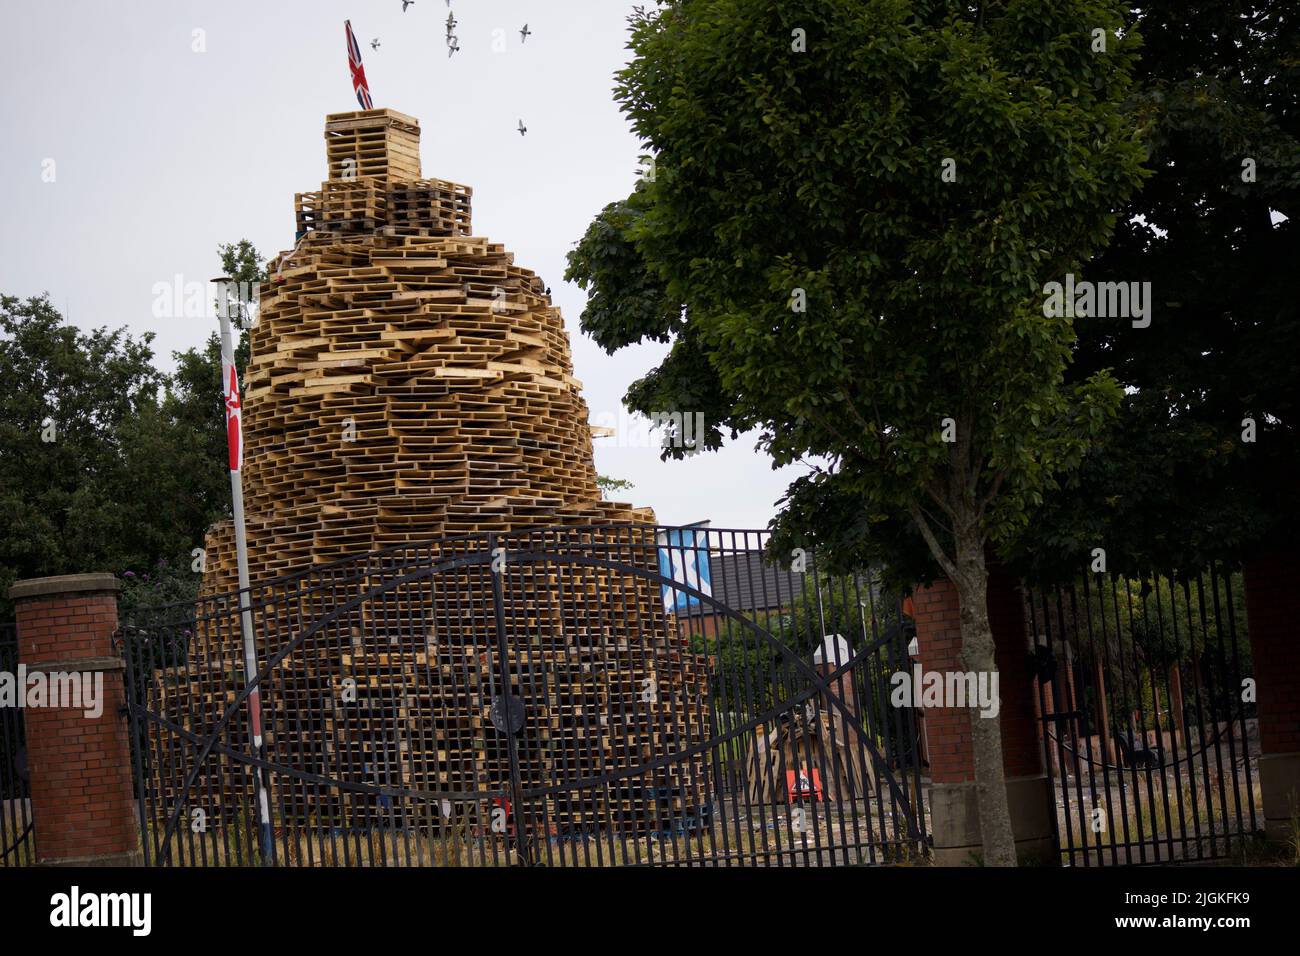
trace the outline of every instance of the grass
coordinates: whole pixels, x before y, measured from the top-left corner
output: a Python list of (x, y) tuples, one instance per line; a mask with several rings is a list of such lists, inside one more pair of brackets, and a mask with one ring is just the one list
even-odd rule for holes
[[(1257, 779), (1252, 779), (1249, 791), (1244, 775), (1237, 783), (1235, 795), (1230, 782), (1225, 781), (1222, 796), (1217, 786), (1210, 788), (1208, 797), (1205, 787), (1196, 787), (1194, 804), (1192, 784), (1178, 776), (1152, 777), (1150, 795), (1140, 774), (1137, 788), (1127, 776), (1122, 808), (1118, 787), (1112, 787), (1109, 802), (1104, 794), (1098, 794), (1096, 803), (1073, 806), (1058, 808), (1058, 825), (1063, 836), (1067, 832), (1065, 815), (1070, 814), (1076, 848), (1086, 847), (1090, 858), (1101, 852), (1109, 863), (1113, 848), (1123, 860), (1123, 855), (1136, 856), (1139, 843), (1146, 847), (1147, 856), (1166, 848), (1171, 838), (1176, 852), (1182, 843), (1182, 859), (1193, 859), (1232, 855), (1253, 835), (1224, 827), (1235, 827), (1240, 806), (1240, 826), (1249, 827), (1252, 805), (1256, 821), (1263, 821), (1262, 795)], [(1106, 827), (1095, 833), (1090, 826), (1093, 810), (1106, 811)], [(1122, 812), (1123, 816), (1111, 823), (1109, 814)], [(1071, 854), (1063, 852), (1062, 858), (1068, 860)]]
[(1232, 864), (1238, 866), (1286, 867), (1300, 867), (1300, 804), (1293, 790), (1290, 796), (1290, 814), (1286, 833), (1281, 840), (1268, 840), (1261, 834), (1255, 834), (1235, 847), (1232, 857)]
[[(842, 827), (833, 808), (808, 815), (806, 833), (791, 832), (785, 806), (771, 807), (762, 818), (719, 819), (708, 829), (670, 834), (631, 835), (601, 832), (532, 843), (533, 864), (572, 867), (670, 865), (754, 865), (881, 864), (907, 866), (922, 865), (929, 861), (922, 849), (903, 842), (874, 842), (874, 859), (866, 847), (844, 846), (866, 841), (865, 825), (879, 831), (879, 820), (865, 817), (856, 834), (848, 817)], [(485, 833), (469, 824), (467, 817), (455, 822), (444, 819), (433, 804), (424, 804), (414, 825), (400, 829), (377, 827), (346, 832), (313, 819), (276, 827), (275, 864), (290, 867), (480, 867), (507, 866), (521, 863), (515, 843), (508, 834)], [(253, 823), (241, 812), (222, 826), (200, 832), (179, 831), (171, 838), (162, 863), (177, 866), (258, 866), (264, 862)], [(151, 860), (157, 866), (163, 824), (160, 820), (151, 830)]]
[[(278, 826), (275, 831), (273, 859), (276, 865), (301, 868), (424, 866), (451, 867), (508, 865), (516, 861), (506, 837), (473, 838), (467, 823), (453, 824), (446, 822), (429, 807), (417, 825), (404, 831), (380, 828), (349, 832), (323, 825), (313, 818), (300, 825)], [(176, 832), (160, 861), (157, 845), (162, 841), (162, 823), (151, 829), (150, 855), (153, 865), (242, 867), (263, 865), (264, 859), (255, 828), (241, 809), (229, 825), (198, 833)]]

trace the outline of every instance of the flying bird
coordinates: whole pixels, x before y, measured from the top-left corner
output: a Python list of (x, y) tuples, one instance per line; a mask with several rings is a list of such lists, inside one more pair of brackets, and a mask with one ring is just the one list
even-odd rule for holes
[(460, 49), (457, 36), (452, 36), (448, 38), (449, 58)]
[(373, 38), (370, 44), (373, 50), (379, 49), (380, 45), (380, 40), (377, 38)]
[(518, 125), (518, 130), (521, 136), (525, 135), (527, 132), (527, 127), (523, 123), (522, 119), (520, 119)]
[(416, 0), (402, 0), (402, 12), (405, 13), (408, 7), (413, 4)]
[(454, 13), (449, 13), (447, 21), (446, 20), (447, 35), (451, 36), (455, 28), (458, 24), (458, 22), (455, 18)]
[(528, 27), (527, 22), (523, 27), (520, 32), (521, 36), (521, 42), (526, 42), (527, 38), (532, 34)]

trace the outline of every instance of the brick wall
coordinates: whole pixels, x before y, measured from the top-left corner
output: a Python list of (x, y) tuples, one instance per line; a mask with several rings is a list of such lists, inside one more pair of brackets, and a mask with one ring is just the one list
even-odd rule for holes
[[(961, 641), (958, 598), (955, 587), (948, 580), (939, 580), (932, 587), (918, 590), (913, 597), (914, 620), (916, 624), (921, 664), (924, 671), (944, 671), (961, 669), (959, 658)], [(925, 713), (925, 730), (931, 777), (934, 783), (958, 783), (973, 779), (973, 767), (969, 721), (967, 711), (948, 708), (926, 708)]]
[(996, 573), (990, 575), (988, 598), (990, 622), (995, 641), (1001, 700), (1000, 714), (1005, 772), (1010, 778), (1043, 773), (1039, 697), (1033, 675), (1028, 666), (1029, 644), (1024, 618), (1024, 604), (1021, 592), (1007, 576)]
[(1262, 754), (1300, 753), (1300, 561), (1294, 552), (1272, 552), (1246, 565), (1244, 570), (1249, 632), (1256, 684)]
[[(989, 615), (995, 641), (1001, 705), (999, 716), (1002, 733), (1004, 768), (1009, 778), (1042, 773), (1042, 756), (1037, 717), (1037, 694), (1027, 664), (1027, 644), (1020, 593), (1006, 577), (992, 573), (989, 584)], [(942, 579), (929, 588), (917, 590), (913, 602), (922, 671), (964, 671), (960, 659), (961, 643), (958, 592), (952, 583)], [(927, 707), (924, 713), (932, 781), (937, 784), (966, 782), (974, 779), (969, 712), (965, 709)]]
[(111, 637), (117, 626), (116, 581), (109, 575), (79, 575), (19, 582), (9, 591), (16, 607), (19, 659), (31, 671), (80, 673), (88, 681), (102, 674), (101, 714), (88, 717), (84, 708), (32, 707), (25, 711), (33, 820), (38, 861), (47, 865), (71, 862), (117, 864), (133, 862), (138, 846), (127, 724), (121, 712), (124, 701), (123, 673)]

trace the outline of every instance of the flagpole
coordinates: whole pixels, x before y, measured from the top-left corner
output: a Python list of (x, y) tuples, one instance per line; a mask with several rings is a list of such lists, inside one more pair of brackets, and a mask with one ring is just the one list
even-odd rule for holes
[[(223, 384), (223, 402), (226, 408), (232, 500), (232, 514), (235, 538), (245, 681), (250, 682), (258, 672), (251, 607), (251, 591), (248, 566), (242, 483), (242, 420), (240, 424), (239, 443), (237, 450), (229, 429), (232, 399), (239, 403), (239, 385), (232, 344), (232, 333), (229, 312), (231, 278), (223, 276), (213, 281), (224, 285), (225, 292), (218, 298)], [(262, 768), (254, 768), (253, 777), (262, 860), (263, 865), (268, 865), (273, 861), (274, 845), (268, 796), (269, 783)], [(250, 735), (255, 756), (260, 760), (266, 760), (260, 705), (260, 687), (254, 687), (247, 698)]]

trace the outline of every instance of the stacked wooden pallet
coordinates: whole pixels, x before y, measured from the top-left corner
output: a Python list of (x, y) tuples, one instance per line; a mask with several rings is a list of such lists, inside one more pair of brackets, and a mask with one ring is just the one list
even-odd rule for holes
[(333, 114), (327, 117), (325, 136), (330, 180), (348, 181), (368, 177), (390, 180), (410, 181), (420, 179), (419, 124), (416, 118), (386, 109)]
[[(514, 740), (530, 829), (559, 837), (608, 829), (639, 836), (673, 829), (709, 803), (703, 754), (646, 771), (647, 764), (707, 739), (710, 722), (707, 677), (698, 658), (684, 651), (653, 586), (642, 577), (584, 566), (544, 564), (521, 568), (505, 574), (506, 640), (499, 643), (491, 600), (491, 572), (485, 565), (448, 571), (384, 589), (381, 596), (312, 631), (263, 685), (264, 730), (269, 760), (315, 777), (426, 794), (406, 800), (322, 785), (315, 780), (275, 774), (272, 797), (284, 822), (323, 827), (409, 826), (430, 802), (480, 829), (487, 826), (494, 800), (511, 798), (509, 738), (493, 717), (493, 703), (503, 696), (503, 669), (511, 696), (522, 702), (524, 722)], [(196, 647), (215, 647), (215, 656), (191, 655), (186, 681), (169, 690), (162, 713), (186, 727), (202, 716), (209, 728), (240, 687), (239, 655), (233, 642), (220, 640), (229, 623), (217, 621), (202, 631)], [(235, 820), (251, 806), (252, 780), (239, 764), (218, 759), (208, 763), (187, 803), (213, 818)], [(408, 562), (340, 587), (342, 601), (412, 571)], [(262, 615), (268, 656), (300, 632), (276, 628)], [(621, 563), (637, 566), (645, 550), (607, 543), (607, 552)], [(179, 779), (168, 778), (155, 808), (170, 812), (180, 792)], [(242, 710), (224, 739), (238, 746), (246, 739)], [(280, 607), (274, 621), (311, 615), (308, 607)], [(525, 539), (505, 537), (509, 551), (539, 546)], [(167, 757), (168, 767), (186, 765), (180, 751)]]
[(341, 235), (372, 234), (390, 236), (469, 236), (471, 229), (471, 190), (467, 187), (440, 180), (423, 180), (386, 184), (373, 178), (345, 182), (324, 182), (318, 191), (295, 194), (296, 235), (301, 236), (311, 232)]
[[(630, 528), (655, 520), (652, 511), (600, 500), (582, 385), (574, 378), (567, 334), (542, 282), (500, 245), (471, 235), (469, 188), (419, 176), (417, 121), (382, 109), (327, 118), (329, 183), (296, 201), (301, 248), (263, 293), (244, 394), (246, 520), (254, 591), (277, 596), (258, 622), (264, 660), (295, 635), (286, 618), (308, 625), (351, 601), (354, 607), (318, 631), (273, 672), (263, 692), (271, 759), (329, 779), (438, 792), (509, 790), (506, 738), (490, 720), (502, 668), (489, 571), (484, 565), (437, 573), (364, 599), (364, 594), (446, 552), (421, 542), (492, 532), (508, 551), (546, 541), (545, 527), (595, 525), (587, 543), (649, 573), (658, 569), (654, 548), (633, 544)], [(707, 675), (664, 611), (658, 585), (642, 577), (590, 566), (550, 562), (507, 567), (502, 579), (508, 613), (505, 669), (527, 720), (517, 739), (521, 785), (543, 792), (528, 804), (546, 829), (559, 833), (601, 826), (646, 833), (705, 804), (707, 784), (702, 755), (644, 772), (637, 768), (704, 740), (709, 726)], [(363, 820), (400, 809), (371, 796), (289, 778), (279, 781), (281, 811), (297, 818)], [(175, 694), (177, 715), (206, 718), (234, 692), (226, 672), (237, 659), (228, 622), (220, 622), (220, 656), (192, 658), (193, 679)], [(228, 593), (236, 583), (232, 528), (224, 522), (209, 533), (206, 593)], [(267, 582), (310, 567), (393, 547), (408, 548), (379, 566), (344, 565), (297, 584), (293, 609)], [(214, 770), (197, 793), (246, 795), (248, 782)]]
[(382, 231), (387, 235), (471, 235), (471, 213), (470, 208), (472, 192), (469, 187), (436, 179), (423, 179), (414, 182), (394, 184), (386, 194), (391, 213), (390, 226)]

